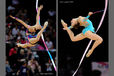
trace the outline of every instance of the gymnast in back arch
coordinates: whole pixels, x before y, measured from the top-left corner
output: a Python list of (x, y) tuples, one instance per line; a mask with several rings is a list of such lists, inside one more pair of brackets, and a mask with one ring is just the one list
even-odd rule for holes
[[(89, 18), (93, 13), (94, 12), (89, 12), (87, 17), (84, 17), (80, 16), (77, 18), (73, 18), (71, 21), (71, 26), (67, 27), (67, 23), (65, 23), (62, 19), (61, 22), (64, 28), (63, 29), (67, 31), (68, 35), (69, 35), (71, 40), (74, 42), (82, 40), (86, 38), (90, 39), (95, 41), (92, 47), (88, 52), (86, 55), (86, 57), (90, 57), (91, 53), (92, 54), (96, 47), (100, 45), (103, 41), (103, 40), (100, 36), (96, 34), (94, 30), (95, 30), (92, 23), (89, 19)], [(80, 34), (79, 34), (75, 36), (74, 37), (74, 33), (70, 30), (73, 28), (77, 28), (80, 27), (81, 26), (85, 27)]]
[[(39, 22), (39, 19), (40, 11), (43, 7), (43, 5), (42, 5), (38, 8), (38, 12), (36, 18), (36, 24), (33, 26), (31, 26), (27, 24), (23, 21), (17, 18), (12, 16), (11, 14), (10, 17), (16, 20), (22, 24), (27, 28), (30, 33), (26, 32), (27, 38), (28, 38), (26, 43), (25, 44), (17, 43), (17, 46), (20, 47), (25, 48), (35, 46), (35, 45), (39, 40), (41, 35), (46, 28), (48, 24), (47, 20), (46, 22), (45, 22), (43, 27), (42, 28)], [(41, 30), (35, 35), (31, 34), (34, 33), (38, 30)]]
[(44, 24), (43, 28), (35, 35), (31, 35), (31, 33), (26, 33), (28, 40), (29, 41), (24, 44), (18, 43), (17, 42), (17, 46), (20, 47), (25, 48), (35, 46), (36, 44), (39, 40), (43, 32), (46, 28), (48, 24), (47, 20)]
[(40, 11), (42, 10), (43, 6), (44, 5), (40, 5), (40, 6), (37, 11), (38, 12), (36, 16), (36, 24), (33, 26), (31, 26), (27, 24), (23, 21), (20, 19), (16, 17), (14, 17), (11, 15), (9, 16), (13, 19), (14, 19), (23, 25), (28, 29), (28, 31), (32, 32), (36, 32), (36, 30), (38, 30), (42, 28), (39, 22)]

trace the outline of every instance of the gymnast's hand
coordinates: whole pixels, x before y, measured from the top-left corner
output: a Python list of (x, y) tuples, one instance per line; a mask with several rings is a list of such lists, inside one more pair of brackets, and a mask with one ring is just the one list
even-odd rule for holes
[(8, 16), (11, 17), (13, 19), (14, 19), (16, 18), (11, 15)]
[(90, 17), (93, 13), (94, 12), (89, 12), (88, 14)]

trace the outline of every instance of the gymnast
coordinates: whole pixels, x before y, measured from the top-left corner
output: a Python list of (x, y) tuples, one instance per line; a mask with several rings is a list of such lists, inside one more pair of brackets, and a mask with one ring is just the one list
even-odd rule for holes
[(28, 31), (32, 32), (36, 32), (36, 30), (41, 29), (42, 29), (41, 24), (40, 26), (39, 20), (40, 10), (42, 10), (43, 6), (44, 5), (40, 5), (40, 6), (37, 11), (38, 12), (36, 16), (36, 24), (33, 26), (31, 26), (27, 24), (23, 21), (20, 19), (16, 17), (14, 17), (11, 15), (9, 16), (13, 19), (14, 19), (24, 25), (28, 30)]
[(38, 35), (31, 35), (31, 33), (26, 33), (26, 34), (28, 38), (28, 42), (24, 44), (18, 43), (17, 44), (18, 47), (26, 48), (29, 47), (35, 46), (35, 45), (39, 40), (41, 35), (46, 28), (48, 24), (47, 20), (44, 24), (44, 27), (36, 34)]
[[(67, 27), (67, 23), (65, 23), (62, 19), (61, 22), (64, 28), (63, 29), (67, 31), (69, 35), (71, 40), (74, 42), (79, 41), (86, 38), (90, 39), (95, 41), (92, 47), (88, 52), (86, 55), (86, 57), (90, 57), (90, 56), (93, 52), (95, 48), (103, 42), (103, 40), (100, 36), (95, 33), (94, 28), (92, 23), (89, 19), (89, 18), (93, 13), (94, 12), (89, 12), (87, 17), (84, 17), (80, 16), (77, 18), (73, 18), (71, 21), (71, 26)], [(76, 29), (80, 26), (81, 26), (85, 27), (80, 34), (79, 34), (75, 36), (74, 37), (74, 33), (70, 30), (73, 28), (77, 28)]]

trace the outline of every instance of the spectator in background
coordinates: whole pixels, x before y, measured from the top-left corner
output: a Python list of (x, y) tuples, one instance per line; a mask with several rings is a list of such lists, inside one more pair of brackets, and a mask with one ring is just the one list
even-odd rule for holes
[(27, 41), (23, 38), (22, 37), (22, 36), (19, 31), (17, 36), (16, 34), (15, 41), (16, 39), (17, 43), (22, 43), (22, 44), (26, 42)]
[(8, 61), (6, 59), (6, 76), (11, 76), (12, 72), (12, 70), (10, 66)]
[(27, 60), (27, 56), (24, 49), (19, 48), (19, 50), (17, 56), (17, 63), (16, 63), (18, 70), (20, 67), (21, 65), (22, 67), (23, 62), (26, 62)]
[(15, 54), (17, 54), (17, 46), (16, 46), (12, 48), (11, 48), (9, 52), (9, 56), (11, 56)]
[(55, 11), (52, 9), (48, 11), (49, 16), (54, 16), (55, 15)]
[(24, 8), (22, 15), (22, 16), (27, 18), (27, 13), (29, 12), (25, 9)]
[(9, 42), (12, 40), (13, 40), (13, 35), (12, 37), (11, 29), (6, 35), (6, 41)]
[(32, 52), (29, 48), (27, 51), (27, 60), (29, 61), (32, 57)]
[(18, 5), (19, 4), (19, 0), (12, 0), (12, 5)]
[(13, 28), (12, 30), (12, 34), (15, 38), (17, 34), (18, 34), (19, 30), (17, 26)]
[(41, 73), (41, 67), (37, 61), (33, 58), (32, 59), (28, 61), (28, 65), (31, 70), (32, 74), (35, 75), (33, 74), (37, 75), (39, 74), (40, 71)]
[(22, 26), (20, 32), (20, 33), (22, 36), (22, 38), (25, 38), (26, 36), (26, 34), (24, 26)]
[(50, 40), (48, 36), (46, 39), (46, 44), (48, 48), (49, 49), (53, 49), (53, 42), (51, 41)]
[(6, 33), (8, 33), (12, 26), (12, 22), (8, 23), (6, 23)]
[(54, 51), (56, 50), (53, 48), (53, 42), (51, 41), (50, 40), (48, 36), (46, 39), (46, 44), (49, 50), (53, 52)]
[(38, 52), (32, 52), (32, 58), (37, 59), (38, 61), (39, 57), (37, 53)]
[(17, 64), (17, 50), (18, 50), (17, 46), (15, 46), (9, 50), (9, 57), (10, 65), (13, 66), (16, 62)]
[(20, 54), (18, 60), (20, 63), (21, 63), (25, 61), (26, 61), (26, 57), (27, 57), (25, 53), (24, 49), (22, 49), (20, 50)]
[(22, 9), (19, 9), (18, 14), (17, 12), (16, 17), (21, 17), (22, 15)]
[(29, 73), (26, 62), (24, 62), (20, 68), (17, 73), (18, 76), (29, 76)]
[(7, 9), (9, 13), (14, 12), (15, 9), (16, 8), (11, 5), (9, 5)]
[(50, 58), (46, 64), (45, 63), (46, 67), (46, 71), (48, 72), (51, 72), (52, 70), (52, 64), (50, 60)]

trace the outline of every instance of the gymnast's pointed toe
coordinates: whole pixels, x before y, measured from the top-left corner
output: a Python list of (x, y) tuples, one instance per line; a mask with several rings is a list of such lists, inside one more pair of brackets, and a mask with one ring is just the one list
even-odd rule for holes
[(92, 53), (92, 50), (88, 50), (90, 51), (86, 54), (86, 58), (90, 57)]
[(47, 20), (44, 24), (44, 26), (47, 26), (48, 25), (48, 21)]

